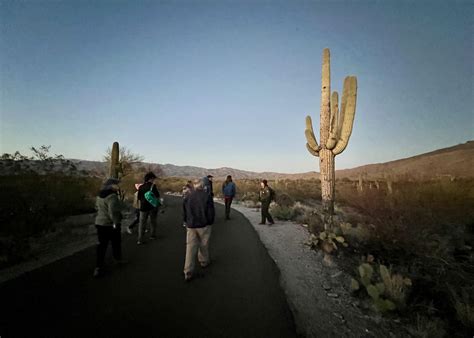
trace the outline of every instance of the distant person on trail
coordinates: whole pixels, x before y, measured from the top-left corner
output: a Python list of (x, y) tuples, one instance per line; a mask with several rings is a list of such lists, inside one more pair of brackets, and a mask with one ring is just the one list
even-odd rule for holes
[(202, 180), (204, 186), (203, 188), (206, 193), (207, 193), (208, 197), (208, 202), (210, 210), (209, 209), (210, 214), (209, 215), (210, 219), (209, 220), (209, 224), (213, 225), (215, 218), (215, 209), (214, 202), (213, 198), (214, 198), (213, 188), (213, 184), (212, 179), (213, 181), (213, 175), (209, 175), (205, 177)]
[(140, 218), (138, 232), (138, 237), (137, 244), (140, 245), (144, 243), (144, 235), (146, 224), (149, 217), (150, 219), (151, 226), (150, 235), (150, 240), (156, 239), (156, 234), (158, 210), (161, 204), (160, 199), (160, 194), (154, 182), (157, 177), (153, 172), (148, 172), (144, 178), (144, 183), (140, 187), (138, 191), (138, 198), (140, 205)]
[(96, 267), (93, 276), (98, 277), (102, 275), (104, 266), (105, 256), (109, 241), (111, 241), (113, 257), (120, 264), (125, 262), (122, 260), (121, 239), (121, 235), (122, 207), (118, 197), (119, 185), (119, 180), (114, 178), (109, 178), (104, 183), (96, 199), (96, 204), (97, 214), (95, 220), (95, 224), (97, 231), (98, 238), (97, 255)]
[(259, 200), (261, 203), (261, 222), (258, 224), (266, 224), (266, 220), (268, 220), (270, 226), (274, 224), (273, 218), (269, 212), (269, 208), (270, 204), (274, 198), (275, 194), (273, 189), (272, 188), (268, 186), (268, 183), (266, 179), (265, 179), (261, 181), (261, 188), (259, 194)]
[(186, 227), (186, 222), (187, 218), (186, 213), (186, 202), (185, 204), (186, 199), (191, 193), (194, 189), (193, 183), (190, 179), (185, 186), (184, 186), (182, 191), (183, 205), (183, 226)]
[(187, 218), (186, 223), (187, 227), (186, 250), (186, 255), (184, 269), (184, 273), (185, 281), (189, 281), (194, 277), (196, 254), (200, 265), (204, 268), (210, 264), (209, 249), (209, 241), (211, 234), (211, 217), (213, 220), (212, 212), (214, 211), (209, 202), (210, 201), (208, 193), (205, 190), (205, 178), (194, 181), (194, 189), (185, 199), (186, 212)]
[(127, 228), (127, 233), (132, 234), (132, 230), (138, 223), (139, 225), (140, 213), (140, 203), (138, 199), (138, 193), (139, 187), (143, 184), (138, 183), (134, 185), (137, 191), (134, 193), (133, 206), (135, 215), (135, 219), (134, 220)]
[(222, 186), (222, 192), (224, 197), (225, 203), (225, 219), (228, 220), (230, 219), (230, 215), (231, 205), (236, 193), (236, 186), (234, 182), (232, 180), (232, 176), (228, 175)]

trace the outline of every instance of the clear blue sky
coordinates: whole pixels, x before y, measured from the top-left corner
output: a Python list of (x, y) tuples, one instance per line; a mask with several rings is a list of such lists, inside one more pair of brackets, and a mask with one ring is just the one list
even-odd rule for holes
[(332, 89), (340, 92), (345, 75), (358, 76), (358, 101), (353, 133), (346, 151), (335, 159), (339, 169), (402, 158), (474, 139), (473, 40), (473, 6), (471, 1), (220, 1), (2, 1), (0, 5), (0, 67), (1, 153), (19, 150), (27, 154), (29, 146), (52, 145), (52, 151), (73, 158), (100, 160), (106, 148), (116, 141), (145, 156), (146, 161), (213, 168), (224, 166), (259, 171), (300, 172), (319, 169), (318, 161), (305, 150), (304, 119), (309, 112), (319, 130), (321, 55), (324, 47), (331, 49)]

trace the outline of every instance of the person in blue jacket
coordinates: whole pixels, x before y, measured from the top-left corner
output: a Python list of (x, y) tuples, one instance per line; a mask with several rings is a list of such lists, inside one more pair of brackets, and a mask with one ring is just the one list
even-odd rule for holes
[(232, 180), (232, 176), (228, 175), (222, 186), (222, 192), (224, 197), (225, 203), (225, 219), (228, 220), (230, 219), (230, 215), (231, 205), (236, 193), (236, 186), (234, 182)]

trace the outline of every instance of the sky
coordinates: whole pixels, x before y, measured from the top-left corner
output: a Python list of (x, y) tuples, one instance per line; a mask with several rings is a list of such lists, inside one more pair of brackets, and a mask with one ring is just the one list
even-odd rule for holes
[(305, 115), (311, 115), (319, 140), (319, 120), (322, 50), (329, 47), (331, 54), (331, 89), (341, 93), (344, 76), (355, 75), (358, 80), (357, 106), (352, 135), (345, 151), (336, 157), (336, 169), (342, 169), (403, 158), (474, 140), (473, 6), (471, 1), (225, 1), (95, 1), (0, 1), (0, 153), (28, 152), (31, 146), (51, 145), (51, 152), (78, 159), (101, 160), (106, 149), (115, 141), (141, 155), (149, 162), (199, 166), (209, 168), (228, 167), (256, 171), (298, 172), (319, 171), (318, 159), (308, 153), (305, 146)]

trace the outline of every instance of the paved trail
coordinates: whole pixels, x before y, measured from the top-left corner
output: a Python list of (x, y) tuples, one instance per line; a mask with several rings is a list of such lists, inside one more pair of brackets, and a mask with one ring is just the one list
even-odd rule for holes
[(230, 221), (223, 221), (223, 206), (216, 205), (217, 216), (212, 235), (210, 248), (213, 264), (203, 271), (203, 277), (184, 283), (182, 271), (185, 252), (185, 230), (181, 225), (181, 199), (169, 197), (167, 210), (159, 219), (159, 239), (137, 247), (135, 235), (123, 234), (123, 255), (131, 262), (123, 267), (115, 265), (108, 250), (108, 274), (99, 279), (92, 279), (95, 260), (95, 248), (90, 248), (0, 285), (0, 334), (1, 338), (26, 336), (33, 337), (75, 336), (130, 337), (144, 336), (152, 337), (292, 337), (296, 335), (292, 316), (278, 281), (279, 271), (265, 250), (253, 228), (244, 217), (234, 211)]

